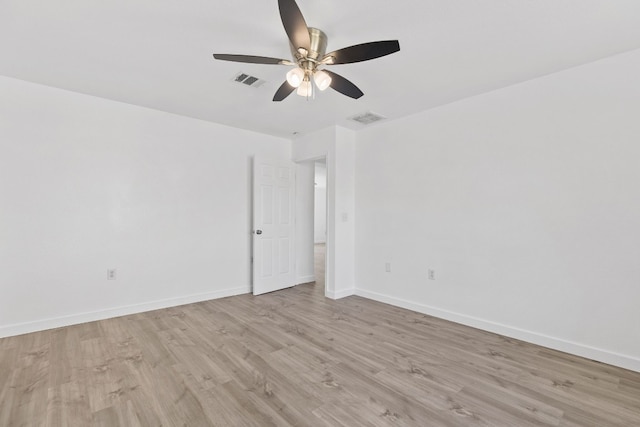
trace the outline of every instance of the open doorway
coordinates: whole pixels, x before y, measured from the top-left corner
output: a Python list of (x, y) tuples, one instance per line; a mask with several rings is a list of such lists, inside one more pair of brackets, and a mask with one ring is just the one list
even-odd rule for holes
[(314, 232), (314, 272), (316, 289), (324, 293), (325, 289), (326, 251), (327, 223), (327, 175), (326, 158), (314, 161), (314, 216), (313, 220)]
[[(332, 269), (333, 237), (333, 229), (334, 225), (332, 212), (333, 208), (332, 195), (333, 188), (330, 158), (327, 154), (296, 162), (296, 210), (295, 231), (296, 249), (295, 253), (296, 263), (296, 284), (305, 284), (312, 285), (314, 289), (330, 298), (334, 298)], [(316, 179), (316, 170), (318, 174)]]

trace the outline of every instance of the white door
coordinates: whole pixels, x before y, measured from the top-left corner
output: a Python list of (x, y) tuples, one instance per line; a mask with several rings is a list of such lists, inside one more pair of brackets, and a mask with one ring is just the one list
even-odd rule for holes
[(254, 161), (253, 186), (253, 294), (257, 295), (293, 286), (295, 279), (294, 227), (295, 205), (295, 166), (293, 162), (267, 160), (256, 157)]

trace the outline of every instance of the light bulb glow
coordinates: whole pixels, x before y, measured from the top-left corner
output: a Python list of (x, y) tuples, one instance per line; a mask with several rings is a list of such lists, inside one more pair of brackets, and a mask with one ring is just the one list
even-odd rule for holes
[(310, 97), (312, 94), (312, 86), (310, 81), (305, 79), (299, 86), (296, 93), (301, 96), (306, 97)]
[(315, 72), (314, 76), (314, 80), (319, 90), (323, 91), (329, 87), (331, 83), (332, 80), (329, 74), (323, 71), (319, 70)]
[(286, 75), (286, 79), (289, 84), (293, 87), (296, 88), (300, 86), (304, 79), (305, 73), (301, 68), (297, 67), (288, 72)]

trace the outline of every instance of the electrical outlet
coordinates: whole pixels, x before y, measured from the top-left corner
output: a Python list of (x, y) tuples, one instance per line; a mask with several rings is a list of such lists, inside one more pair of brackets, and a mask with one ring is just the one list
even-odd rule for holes
[(385, 271), (387, 272), (391, 272), (391, 264), (392, 263), (388, 262), (386, 263), (385, 264)]
[(431, 269), (428, 269), (428, 279), (431, 280), (435, 280), (435, 270)]
[(107, 272), (107, 280), (116, 280), (116, 269), (108, 269)]

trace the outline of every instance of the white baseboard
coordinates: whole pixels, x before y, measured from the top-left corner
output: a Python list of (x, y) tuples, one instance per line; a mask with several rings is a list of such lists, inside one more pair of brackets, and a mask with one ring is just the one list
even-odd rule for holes
[(476, 328), (550, 348), (634, 371), (640, 372), (640, 358), (617, 353), (602, 349), (530, 331), (478, 318), (433, 307), (378, 293), (359, 289), (355, 289), (355, 295), (407, 309)]
[(309, 275), (307, 276), (300, 276), (296, 278), (296, 285), (298, 284), (302, 284), (306, 283), (315, 282), (315, 275)]
[(74, 314), (70, 315), (27, 322), (23, 323), (0, 326), (0, 338), (18, 335), (89, 322), (138, 313), (193, 303), (243, 294), (250, 293), (252, 289), (248, 286), (192, 295), (180, 297), (160, 300), (91, 312)]
[(326, 291), (325, 294), (326, 297), (336, 300), (339, 299), (349, 296), (354, 295), (356, 291), (355, 288), (349, 288), (351, 289), (347, 289), (336, 291)]

